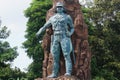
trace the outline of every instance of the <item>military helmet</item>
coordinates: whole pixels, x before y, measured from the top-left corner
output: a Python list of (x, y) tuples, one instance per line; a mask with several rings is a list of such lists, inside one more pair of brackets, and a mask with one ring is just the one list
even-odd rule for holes
[(58, 2), (56, 5), (56, 7), (63, 7), (64, 6), (62, 2)]

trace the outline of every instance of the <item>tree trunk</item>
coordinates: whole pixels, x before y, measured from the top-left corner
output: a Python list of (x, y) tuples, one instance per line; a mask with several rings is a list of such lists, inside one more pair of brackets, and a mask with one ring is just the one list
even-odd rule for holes
[[(55, 6), (57, 2), (63, 2), (68, 14), (72, 17), (74, 23), (74, 27), (75, 31), (71, 38), (72, 39), (72, 43), (74, 48), (75, 58), (76, 56), (76, 61), (75, 65), (73, 62), (73, 73), (71, 74), (81, 80), (90, 80), (91, 76), (90, 70), (91, 54), (89, 47), (88, 38), (88, 30), (87, 26), (84, 22), (83, 16), (81, 11), (81, 7), (78, 1), (79, 0), (52, 0), (53, 2), (53, 6), (47, 13), (46, 20), (47, 20), (52, 16), (54, 15)], [(42, 46), (44, 50), (44, 54), (43, 69), (43, 78), (44, 78), (52, 73), (53, 62), (52, 55), (50, 53), (50, 41), (51, 39), (52, 29), (48, 29), (47, 28), (46, 33), (43, 40)], [(64, 58), (62, 54), (61, 53), (60, 66), (59, 76), (64, 75), (65, 71), (65, 67)], [(73, 59), (71, 60), (73, 61)]]

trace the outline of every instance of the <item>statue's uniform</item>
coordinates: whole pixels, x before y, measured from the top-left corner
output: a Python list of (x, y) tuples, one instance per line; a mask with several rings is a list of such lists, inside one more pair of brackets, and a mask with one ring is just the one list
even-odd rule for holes
[(72, 69), (72, 64), (70, 56), (70, 54), (73, 49), (72, 50), (72, 45), (70, 37), (73, 33), (74, 31), (73, 23), (71, 17), (69, 15), (62, 13), (64, 14), (56, 14), (49, 19), (46, 23), (40, 30), (40, 31), (44, 31), (44, 30), (52, 25), (53, 33), (53, 35), (51, 37), (51, 52), (53, 56), (54, 62), (53, 68), (53, 72), (51, 72), (57, 76), (59, 68), (59, 62), (60, 54), (60, 50), (61, 48), (65, 59), (66, 71), (66, 73), (70, 73), (71, 75)]

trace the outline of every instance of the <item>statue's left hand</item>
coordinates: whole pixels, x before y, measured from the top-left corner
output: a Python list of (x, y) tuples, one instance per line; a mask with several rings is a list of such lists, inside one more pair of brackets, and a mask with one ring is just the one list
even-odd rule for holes
[(70, 32), (65, 33), (67, 34), (67, 37), (70, 37), (71, 36)]

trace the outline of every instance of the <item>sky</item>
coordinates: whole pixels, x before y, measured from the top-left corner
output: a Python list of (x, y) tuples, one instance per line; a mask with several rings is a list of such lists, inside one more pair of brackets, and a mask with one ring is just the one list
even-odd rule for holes
[(19, 68), (23, 71), (27, 71), (26, 70), (28, 66), (32, 61), (32, 59), (30, 59), (27, 57), (27, 53), (25, 53), (25, 51), (22, 47), (21, 49), (22, 44), (25, 40), (24, 36), (25, 34), (27, 19), (24, 15), (24, 10), (28, 8), (30, 5), (28, 4), (30, 4), (32, 0), (0, 0), (0, 18), (2, 22), (1, 26), (3, 27), (4, 26), (8, 27), (8, 30), (12, 31), (11, 32), (10, 36), (7, 39), (8, 42), (10, 43), (11, 47), (15, 47), (16, 45), (18, 47), (17, 51), (19, 54), (19, 56), (14, 60), (15, 61), (10, 64), (12, 64), (11, 67), (14, 68), (15, 66)]

